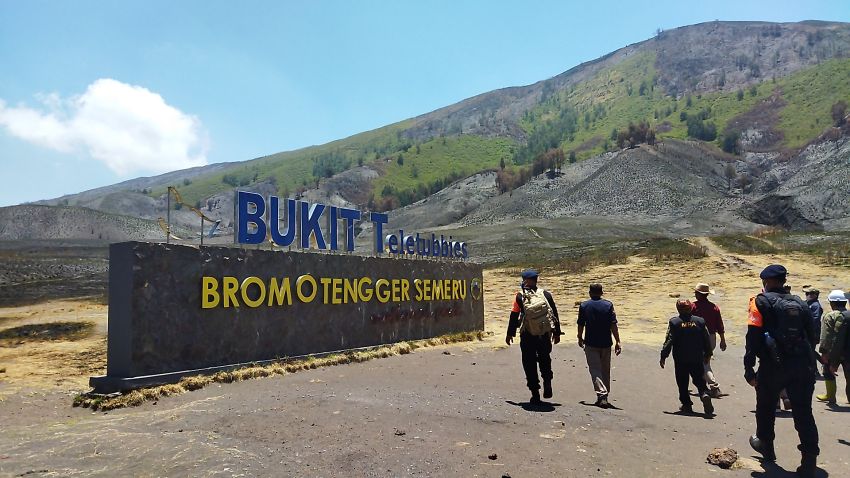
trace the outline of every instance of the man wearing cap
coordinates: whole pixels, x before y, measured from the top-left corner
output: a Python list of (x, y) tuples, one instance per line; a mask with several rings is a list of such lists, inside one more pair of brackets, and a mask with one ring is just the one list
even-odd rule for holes
[[(616, 317), (613, 304), (609, 301), (602, 298), (603, 290), (601, 283), (590, 284), (589, 291), (590, 299), (581, 303), (578, 311), (577, 330), (578, 346), (584, 349), (589, 372), (597, 395), (596, 405), (602, 408), (609, 408), (608, 396), (610, 391), (611, 350), (612, 344), (616, 355), (621, 354), (621, 346)], [(616, 342), (616, 346), (612, 340), (612, 336)]]
[(689, 378), (693, 381), (704, 407), (704, 411), (707, 416), (713, 415), (714, 409), (704, 379), (704, 364), (708, 363), (712, 353), (705, 321), (700, 317), (693, 315), (693, 305), (691, 301), (685, 299), (681, 299), (676, 302), (676, 309), (679, 314), (669, 320), (665, 341), (661, 350), (660, 365), (664, 369), (666, 360), (672, 350), (674, 362), (675, 376), (678, 388), (682, 412), (689, 413), (693, 412), (689, 389)]
[[(550, 355), (553, 343), (559, 343), (561, 332), (557, 309), (551, 293), (537, 286), (539, 273), (533, 269), (527, 269), (521, 273), (521, 289), (515, 296), (510, 316), (506, 338), (506, 344), (510, 346), (518, 328), (520, 328), (520, 345), (523, 367), (528, 387), (531, 392), (531, 403), (536, 404), (541, 403), (539, 391), (538, 363), (543, 382), (543, 398), (551, 398), (553, 394), (551, 381), (553, 377)], [(543, 312), (544, 318), (538, 311), (542, 308), (549, 308)]]
[(820, 342), (822, 316), (823, 314), (823, 309), (819, 301), (819, 290), (815, 288), (806, 288), (804, 291), (807, 303), (811, 311), (812, 318), (816, 341), (816, 342)]
[[(707, 299), (709, 295), (715, 292), (705, 283), (698, 283), (694, 289), (695, 301), (693, 304), (693, 315), (703, 318), (708, 332), (712, 353), (717, 345), (717, 337), (719, 334), (720, 340), (719, 346), (721, 351), (725, 351), (727, 347), (725, 339), (725, 331), (719, 307)], [(705, 373), (704, 377), (710, 394), (712, 398), (718, 398), (721, 394), (721, 390), (712, 370), (710, 361), (705, 364)]]
[(826, 362), (823, 367), (823, 371), (826, 394), (816, 396), (817, 400), (835, 404), (837, 389), (836, 376), (838, 367), (842, 366), (845, 379), (845, 388), (846, 398), (850, 403), (850, 371), (848, 367), (850, 360), (850, 313), (847, 309), (847, 298), (842, 290), (834, 290), (829, 293), (828, 298), (831, 310), (823, 316), (822, 332), (819, 349)]
[[(801, 464), (797, 469), (799, 476), (815, 476), (818, 451), (818, 433), (811, 406), (815, 380), (815, 342), (810, 309), (799, 297), (785, 293), (783, 287), (786, 281), (787, 271), (783, 265), (774, 264), (767, 267), (760, 273), (764, 291), (756, 296), (750, 309), (744, 359), (745, 380), (756, 389), (756, 433), (750, 439), (751, 446), (767, 461), (776, 461), (774, 447), (775, 405), (783, 388), (787, 390), (792, 406), (793, 421), (801, 442), (798, 448), (802, 454)], [(757, 357), (759, 364), (758, 373), (754, 369)]]

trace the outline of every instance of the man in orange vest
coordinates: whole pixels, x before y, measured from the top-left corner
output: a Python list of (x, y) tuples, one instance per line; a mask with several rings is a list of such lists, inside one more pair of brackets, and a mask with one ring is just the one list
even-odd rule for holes
[[(535, 405), (542, 403), (540, 397), (540, 379), (538, 375), (538, 362), (543, 382), (543, 398), (551, 398), (553, 394), (552, 387), (553, 374), (551, 364), (551, 355), (552, 345), (560, 342), (561, 332), (557, 309), (552, 296), (550, 292), (538, 288), (537, 284), (539, 273), (533, 269), (527, 269), (520, 274), (522, 279), (521, 290), (515, 296), (511, 312), (505, 342), (510, 346), (516, 333), (517, 328), (520, 328), (520, 347), (522, 355), (522, 363), (528, 386), (532, 394), (530, 402)], [(525, 309), (529, 306), (529, 297), (537, 295), (545, 296), (545, 302), (549, 308), (549, 321), (545, 331), (533, 328)]]
[[(765, 291), (751, 300), (750, 305), (744, 362), (744, 379), (756, 389), (756, 433), (750, 439), (751, 447), (762, 455), (765, 461), (776, 461), (774, 447), (775, 405), (783, 388), (787, 390), (792, 406), (793, 419), (800, 439), (801, 463), (797, 470), (800, 476), (814, 476), (817, 469), (816, 460), (819, 453), (817, 428), (812, 412), (812, 396), (814, 391), (816, 363), (815, 341), (810, 308), (799, 297), (786, 293), (783, 288), (788, 273), (783, 265), (774, 264), (767, 267), (760, 274)], [(754, 370), (757, 358), (759, 363), (758, 372)]]

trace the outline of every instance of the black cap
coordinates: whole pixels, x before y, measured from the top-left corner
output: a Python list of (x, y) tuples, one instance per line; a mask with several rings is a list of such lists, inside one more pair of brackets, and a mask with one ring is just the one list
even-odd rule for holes
[(766, 267), (760, 274), (760, 279), (781, 278), (785, 278), (787, 275), (787, 271), (785, 267), (781, 265), (777, 264), (773, 264)]
[(532, 269), (527, 269), (523, 271), (522, 271), (521, 275), (522, 279), (528, 279), (537, 278), (539, 274), (536, 270)]

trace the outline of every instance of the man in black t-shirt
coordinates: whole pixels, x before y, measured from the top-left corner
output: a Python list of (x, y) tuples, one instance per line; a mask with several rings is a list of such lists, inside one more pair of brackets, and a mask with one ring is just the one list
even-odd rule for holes
[(596, 405), (603, 408), (609, 408), (608, 396), (610, 391), (610, 376), (612, 337), (616, 340), (615, 355), (621, 354), (621, 348), (616, 316), (613, 304), (609, 301), (602, 298), (603, 292), (602, 284), (590, 284), (589, 293), (591, 299), (583, 302), (579, 308), (577, 324), (578, 330), (578, 345), (584, 349), (589, 370), (595, 391), (597, 395)]

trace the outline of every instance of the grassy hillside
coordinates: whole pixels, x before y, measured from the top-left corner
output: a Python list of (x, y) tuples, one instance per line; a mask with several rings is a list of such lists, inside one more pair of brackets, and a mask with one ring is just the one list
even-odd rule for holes
[(850, 59), (833, 59), (781, 79), (769, 79), (745, 89), (698, 95), (686, 95), (678, 99), (673, 98), (657, 87), (654, 52), (644, 52), (601, 72), (590, 80), (568, 90), (552, 94), (525, 115), (521, 124), (530, 137), (528, 146), (519, 150), (515, 162), (525, 163), (548, 148), (559, 147), (568, 153), (574, 151), (577, 161), (616, 148), (616, 131), (625, 128), (631, 123), (645, 121), (657, 129), (659, 138), (667, 137), (683, 139), (689, 137), (687, 117), (703, 116), (703, 124), (713, 123), (717, 134), (713, 142), (721, 146), (723, 133), (734, 119), (752, 111), (773, 95), (785, 104), (779, 108), (779, 121), (772, 127), (782, 133), (783, 139), (779, 147), (791, 149), (801, 147), (818, 136), (832, 124), (830, 107), (839, 100), (850, 101)]
[[(618, 148), (618, 132), (643, 121), (656, 132), (656, 138), (699, 139), (731, 151), (739, 150), (738, 134), (756, 127), (764, 137), (760, 144), (748, 143), (751, 150), (793, 150), (804, 146), (832, 125), (831, 106), (841, 99), (850, 103), (850, 58), (824, 60), (782, 78), (766, 77), (752, 70), (753, 59), (727, 62), (723, 68), (700, 70), (702, 58), (682, 59), (681, 71), (658, 71), (664, 51), (649, 40), (576, 83), (553, 79), (528, 87), (526, 96), (509, 100), (523, 105), (515, 114), (497, 118), (495, 109), (486, 117), (476, 117), (486, 105), (502, 105), (512, 93), (494, 92), (484, 104), (432, 113), (429, 120), (458, 126), (449, 128), (429, 123), (424, 135), (419, 117), (322, 145), (276, 154), (237, 164), (226, 170), (177, 184), (186, 202), (193, 203), (226, 190), (265, 180), (273, 181), (282, 196), (316, 186), (321, 179), (359, 165), (368, 165), (381, 173), (364, 196), (373, 198), (368, 206), (384, 209), (405, 205), (431, 194), (455, 179), (498, 166), (503, 159), (516, 177), (522, 176), (514, 165), (528, 166), (548, 151), (559, 147), (567, 161), (578, 161)], [(659, 78), (676, 79), (680, 84), (697, 83), (693, 75), (708, 72), (716, 79), (709, 93), (672, 96), (660, 86)], [(726, 74), (742, 85), (741, 78), (758, 83), (739, 87), (726, 84)], [(488, 122), (498, 124), (496, 120), (508, 122), (503, 129), (486, 129)], [(453, 132), (444, 136), (429, 137), (434, 131)], [(778, 54), (770, 65), (785, 65)], [(165, 193), (164, 187), (151, 192), (155, 197)]]

